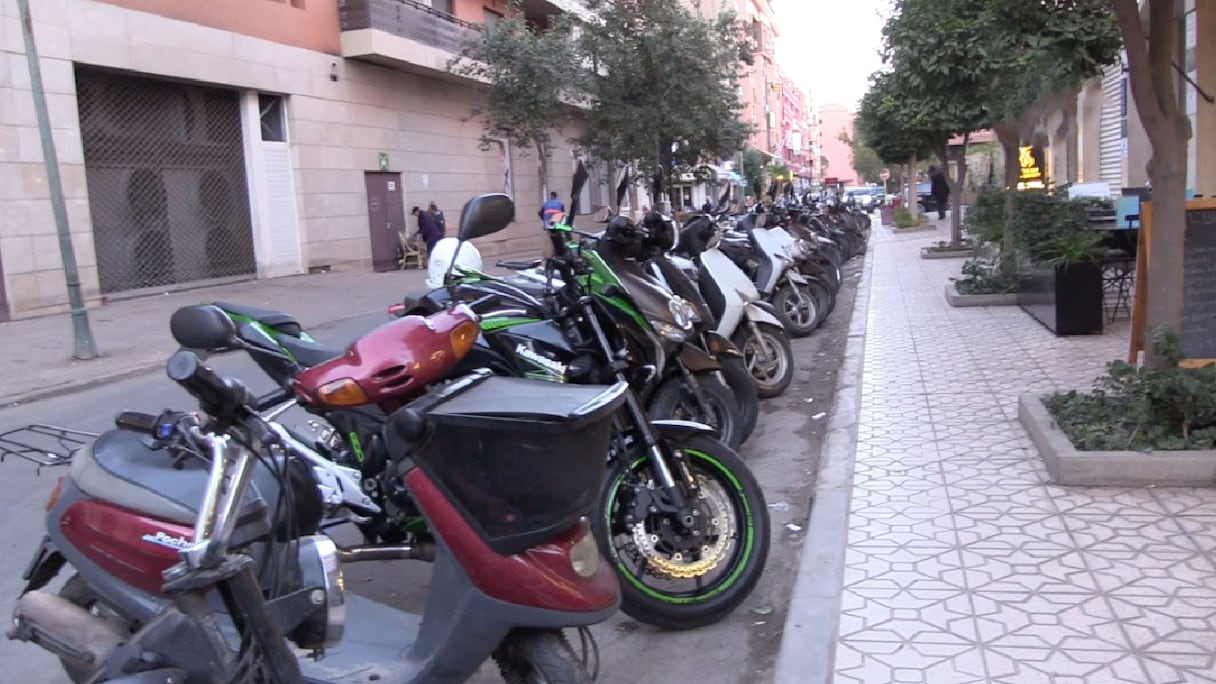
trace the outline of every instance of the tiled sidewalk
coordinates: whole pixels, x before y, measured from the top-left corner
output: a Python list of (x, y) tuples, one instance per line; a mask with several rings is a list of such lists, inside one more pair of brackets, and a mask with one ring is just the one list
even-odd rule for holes
[(1126, 323), (1093, 338), (1056, 338), (1016, 307), (953, 309), (945, 304), (942, 287), (962, 261), (919, 259), (919, 248), (944, 236), (930, 231), (897, 236), (884, 228), (876, 229), (860, 422), (836, 663), (836, 683), (926, 682), (1098, 683), (1216, 682), (1216, 490), (1064, 488), (1050, 485), (1040, 459), (1017, 421), (1017, 396), (1024, 392), (1088, 386), (1107, 360), (1126, 354)]

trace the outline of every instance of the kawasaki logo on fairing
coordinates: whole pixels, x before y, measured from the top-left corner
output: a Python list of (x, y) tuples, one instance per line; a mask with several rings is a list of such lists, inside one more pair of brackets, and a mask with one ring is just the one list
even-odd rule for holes
[(564, 378), (567, 370), (567, 366), (537, 353), (522, 343), (518, 343), (515, 350), (516, 354), (522, 358), (541, 368), (545, 369), (553, 373), (560, 378)]
[(154, 535), (149, 533), (142, 536), (140, 540), (150, 543), (173, 549), (181, 549), (189, 546), (190, 540), (183, 537), (176, 537), (161, 531), (157, 531)]

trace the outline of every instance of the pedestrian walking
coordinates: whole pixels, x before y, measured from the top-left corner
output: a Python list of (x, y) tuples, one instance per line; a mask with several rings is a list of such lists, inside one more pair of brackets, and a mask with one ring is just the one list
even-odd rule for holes
[(950, 190), (948, 179), (943, 171), (934, 166), (930, 166), (928, 171), (931, 185), (930, 192), (934, 198), (940, 221), (945, 219), (949, 200)]
[(439, 230), (440, 240), (446, 235), (446, 220), (443, 212), (437, 207), (437, 202), (431, 201), (428, 206), (428, 211), (435, 218), (436, 224)]
[(550, 192), (549, 199), (542, 206), (539, 215), (542, 218), (543, 226), (547, 227), (554, 217), (565, 212), (564, 204), (559, 200), (556, 192)]
[(411, 211), (411, 215), (416, 217), (417, 225), (417, 229), (415, 235), (420, 235), (427, 247), (428, 252), (432, 251), (435, 245), (443, 236), (436, 222), (435, 216), (428, 211), (423, 211), (416, 205)]

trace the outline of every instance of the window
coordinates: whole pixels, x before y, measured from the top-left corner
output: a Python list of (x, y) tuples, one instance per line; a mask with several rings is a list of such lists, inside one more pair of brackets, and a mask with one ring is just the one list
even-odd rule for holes
[(432, 8), (449, 14), (453, 13), (453, 6), (452, 0), (431, 0), (431, 4)]
[(259, 94), (259, 102), (261, 139), (266, 142), (286, 142), (286, 129), (283, 102), (283, 97), (274, 95)]
[(301, 9), (305, 9), (305, 0), (290, 0), (290, 5), (294, 8)]
[(483, 21), (486, 26), (490, 26), (494, 24), (503, 17), (502, 13), (486, 8), (482, 11), (484, 11)]

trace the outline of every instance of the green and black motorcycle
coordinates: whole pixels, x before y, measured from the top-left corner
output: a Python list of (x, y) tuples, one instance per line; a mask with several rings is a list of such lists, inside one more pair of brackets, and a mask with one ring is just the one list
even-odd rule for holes
[[(621, 578), (623, 611), (640, 621), (665, 628), (688, 629), (715, 622), (737, 607), (750, 593), (764, 571), (771, 529), (763, 494), (752, 473), (732, 449), (721, 443), (707, 426), (685, 421), (651, 421), (633, 392), (616, 420), (612, 449), (605, 456), (609, 474), (592, 521), (602, 550)], [(545, 262), (562, 284), (538, 298), (522, 291), (508, 297), (502, 284), (459, 283), (413, 303), (417, 311), (444, 306), (446, 296), (469, 301), (482, 313), (482, 334), (455, 374), (469, 367), (487, 367), (500, 374), (586, 382), (626, 380), (644, 385), (658, 373), (654, 365), (638, 363), (630, 357), (662, 348), (655, 339), (624, 339), (617, 328), (600, 324), (608, 299), (621, 297), (620, 284), (605, 277), (599, 295), (587, 294), (593, 262), (591, 250), (569, 248), (572, 226), (556, 224), (551, 229), (556, 254)], [(243, 339), (266, 350), (252, 356), (284, 387), (301, 366), (314, 365), (341, 352), (304, 339), (303, 333), (289, 316), (217, 302), (236, 320)], [(384, 421), (373, 406), (327, 412), (323, 417), (332, 427), (323, 441), (332, 458), (364, 472), (364, 482), (379, 482), (384, 463), (378, 437)], [(386, 512), (359, 525), (368, 540), (391, 543), (424, 539), (427, 532), (404, 493), (376, 488), (368, 493)], [(565, 361), (526, 366), (522, 360), (559, 347), (569, 351)]]

